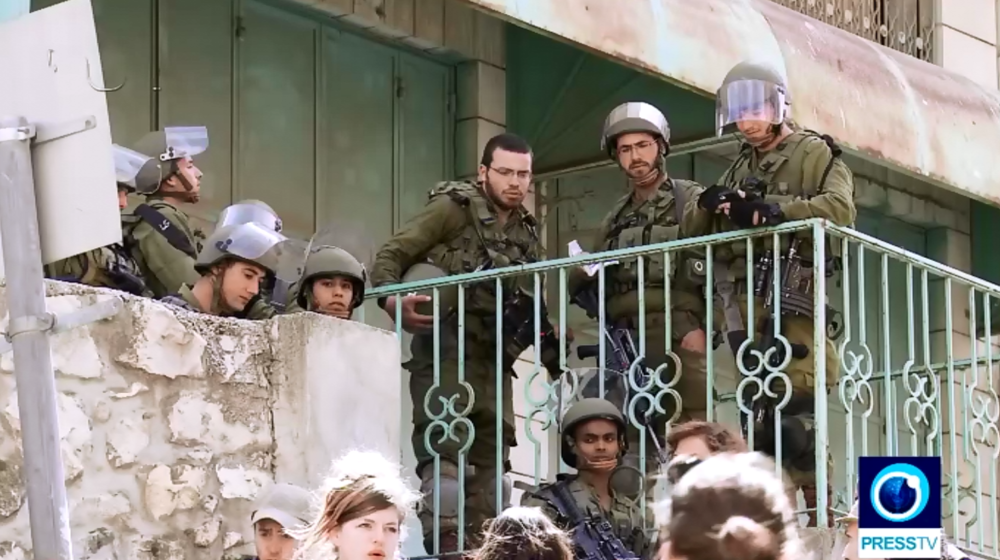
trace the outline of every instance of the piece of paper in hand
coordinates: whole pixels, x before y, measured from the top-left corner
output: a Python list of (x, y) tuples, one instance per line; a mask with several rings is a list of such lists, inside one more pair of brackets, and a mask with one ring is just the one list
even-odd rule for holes
[[(609, 262), (600, 262), (581, 266), (589, 276), (593, 277), (602, 266), (606, 266), (618, 264), (618, 261), (613, 261)], [(577, 240), (573, 240), (568, 243), (568, 252), (570, 257), (572, 257), (589, 254), (589, 253), (583, 250)]]

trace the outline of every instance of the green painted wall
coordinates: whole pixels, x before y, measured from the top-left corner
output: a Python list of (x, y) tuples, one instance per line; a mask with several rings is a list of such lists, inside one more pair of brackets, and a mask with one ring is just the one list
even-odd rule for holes
[[(331, 24), (329, 18), (285, 3), (259, 0), (93, 0), (106, 85), (126, 84), (108, 97), (114, 141), (128, 145), (150, 130), (167, 125), (205, 124), (210, 130), (210, 148), (198, 163), (206, 173), (202, 200), (191, 212), (209, 222), (231, 201), (254, 197), (266, 201), (281, 215), (290, 235), (304, 237), (335, 222), (345, 248), (365, 257), (426, 201), (426, 192), (434, 183), (452, 175), (454, 119), (447, 102), (454, 89), (454, 67)], [(58, 0), (33, 0), (34, 10), (53, 4)]]
[(647, 101), (661, 109), (669, 120), (672, 130), (672, 139), (675, 143), (708, 137), (714, 134), (714, 101), (697, 95), (653, 77), (645, 75), (585, 51), (515, 26), (507, 25), (507, 56), (508, 130), (525, 136), (535, 149), (537, 173), (595, 160), (601, 157), (600, 138), (603, 122), (608, 112), (617, 104), (633, 100)]

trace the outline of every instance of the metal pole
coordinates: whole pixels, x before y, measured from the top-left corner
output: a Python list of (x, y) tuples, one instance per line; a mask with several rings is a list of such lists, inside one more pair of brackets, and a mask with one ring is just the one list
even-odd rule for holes
[(52, 315), (47, 313), (31, 155), (31, 130), (23, 117), (0, 118), (0, 227), (6, 276), (6, 295), (10, 319), (7, 336), (13, 347), (16, 385), (19, 408), (27, 495), (34, 558), (41, 560), (72, 560), (68, 509), (61, 456), (55, 381), (51, 360), (48, 329), (52, 324)]

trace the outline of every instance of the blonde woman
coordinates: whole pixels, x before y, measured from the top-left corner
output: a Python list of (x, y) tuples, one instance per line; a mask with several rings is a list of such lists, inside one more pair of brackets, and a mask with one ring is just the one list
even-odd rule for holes
[(724, 453), (709, 457), (694, 466), (679, 479), (666, 503), (661, 505), (664, 523), (661, 530), (660, 560), (801, 560), (807, 557), (800, 541), (792, 507), (786, 495), (784, 484), (776, 474), (773, 461), (759, 453)]
[(377, 453), (353, 451), (335, 462), (331, 474), (321, 489), (322, 499), (318, 515), (301, 536), (304, 542), (298, 558), (321, 560), (389, 560), (398, 557), (399, 546), (404, 537), (404, 524), (413, 514), (413, 508), (420, 496), (402, 479), (400, 466)]

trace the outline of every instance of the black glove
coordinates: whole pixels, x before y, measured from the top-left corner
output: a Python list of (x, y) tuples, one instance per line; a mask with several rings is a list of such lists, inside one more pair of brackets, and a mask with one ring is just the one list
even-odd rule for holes
[[(731, 221), (741, 229), (757, 227), (762, 227), (778, 225), (784, 221), (784, 217), (777, 203), (771, 203), (760, 200), (745, 200), (741, 199), (733, 201), (730, 207), (729, 214)], [(754, 222), (755, 213), (757, 217), (757, 223)]]
[(720, 205), (727, 202), (731, 202), (737, 199), (743, 200), (739, 194), (731, 189), (718, 185), (713, 185), (707, 189), (699, 196), (698, 203), (699, 207), (710, 212), (715, 213)]

